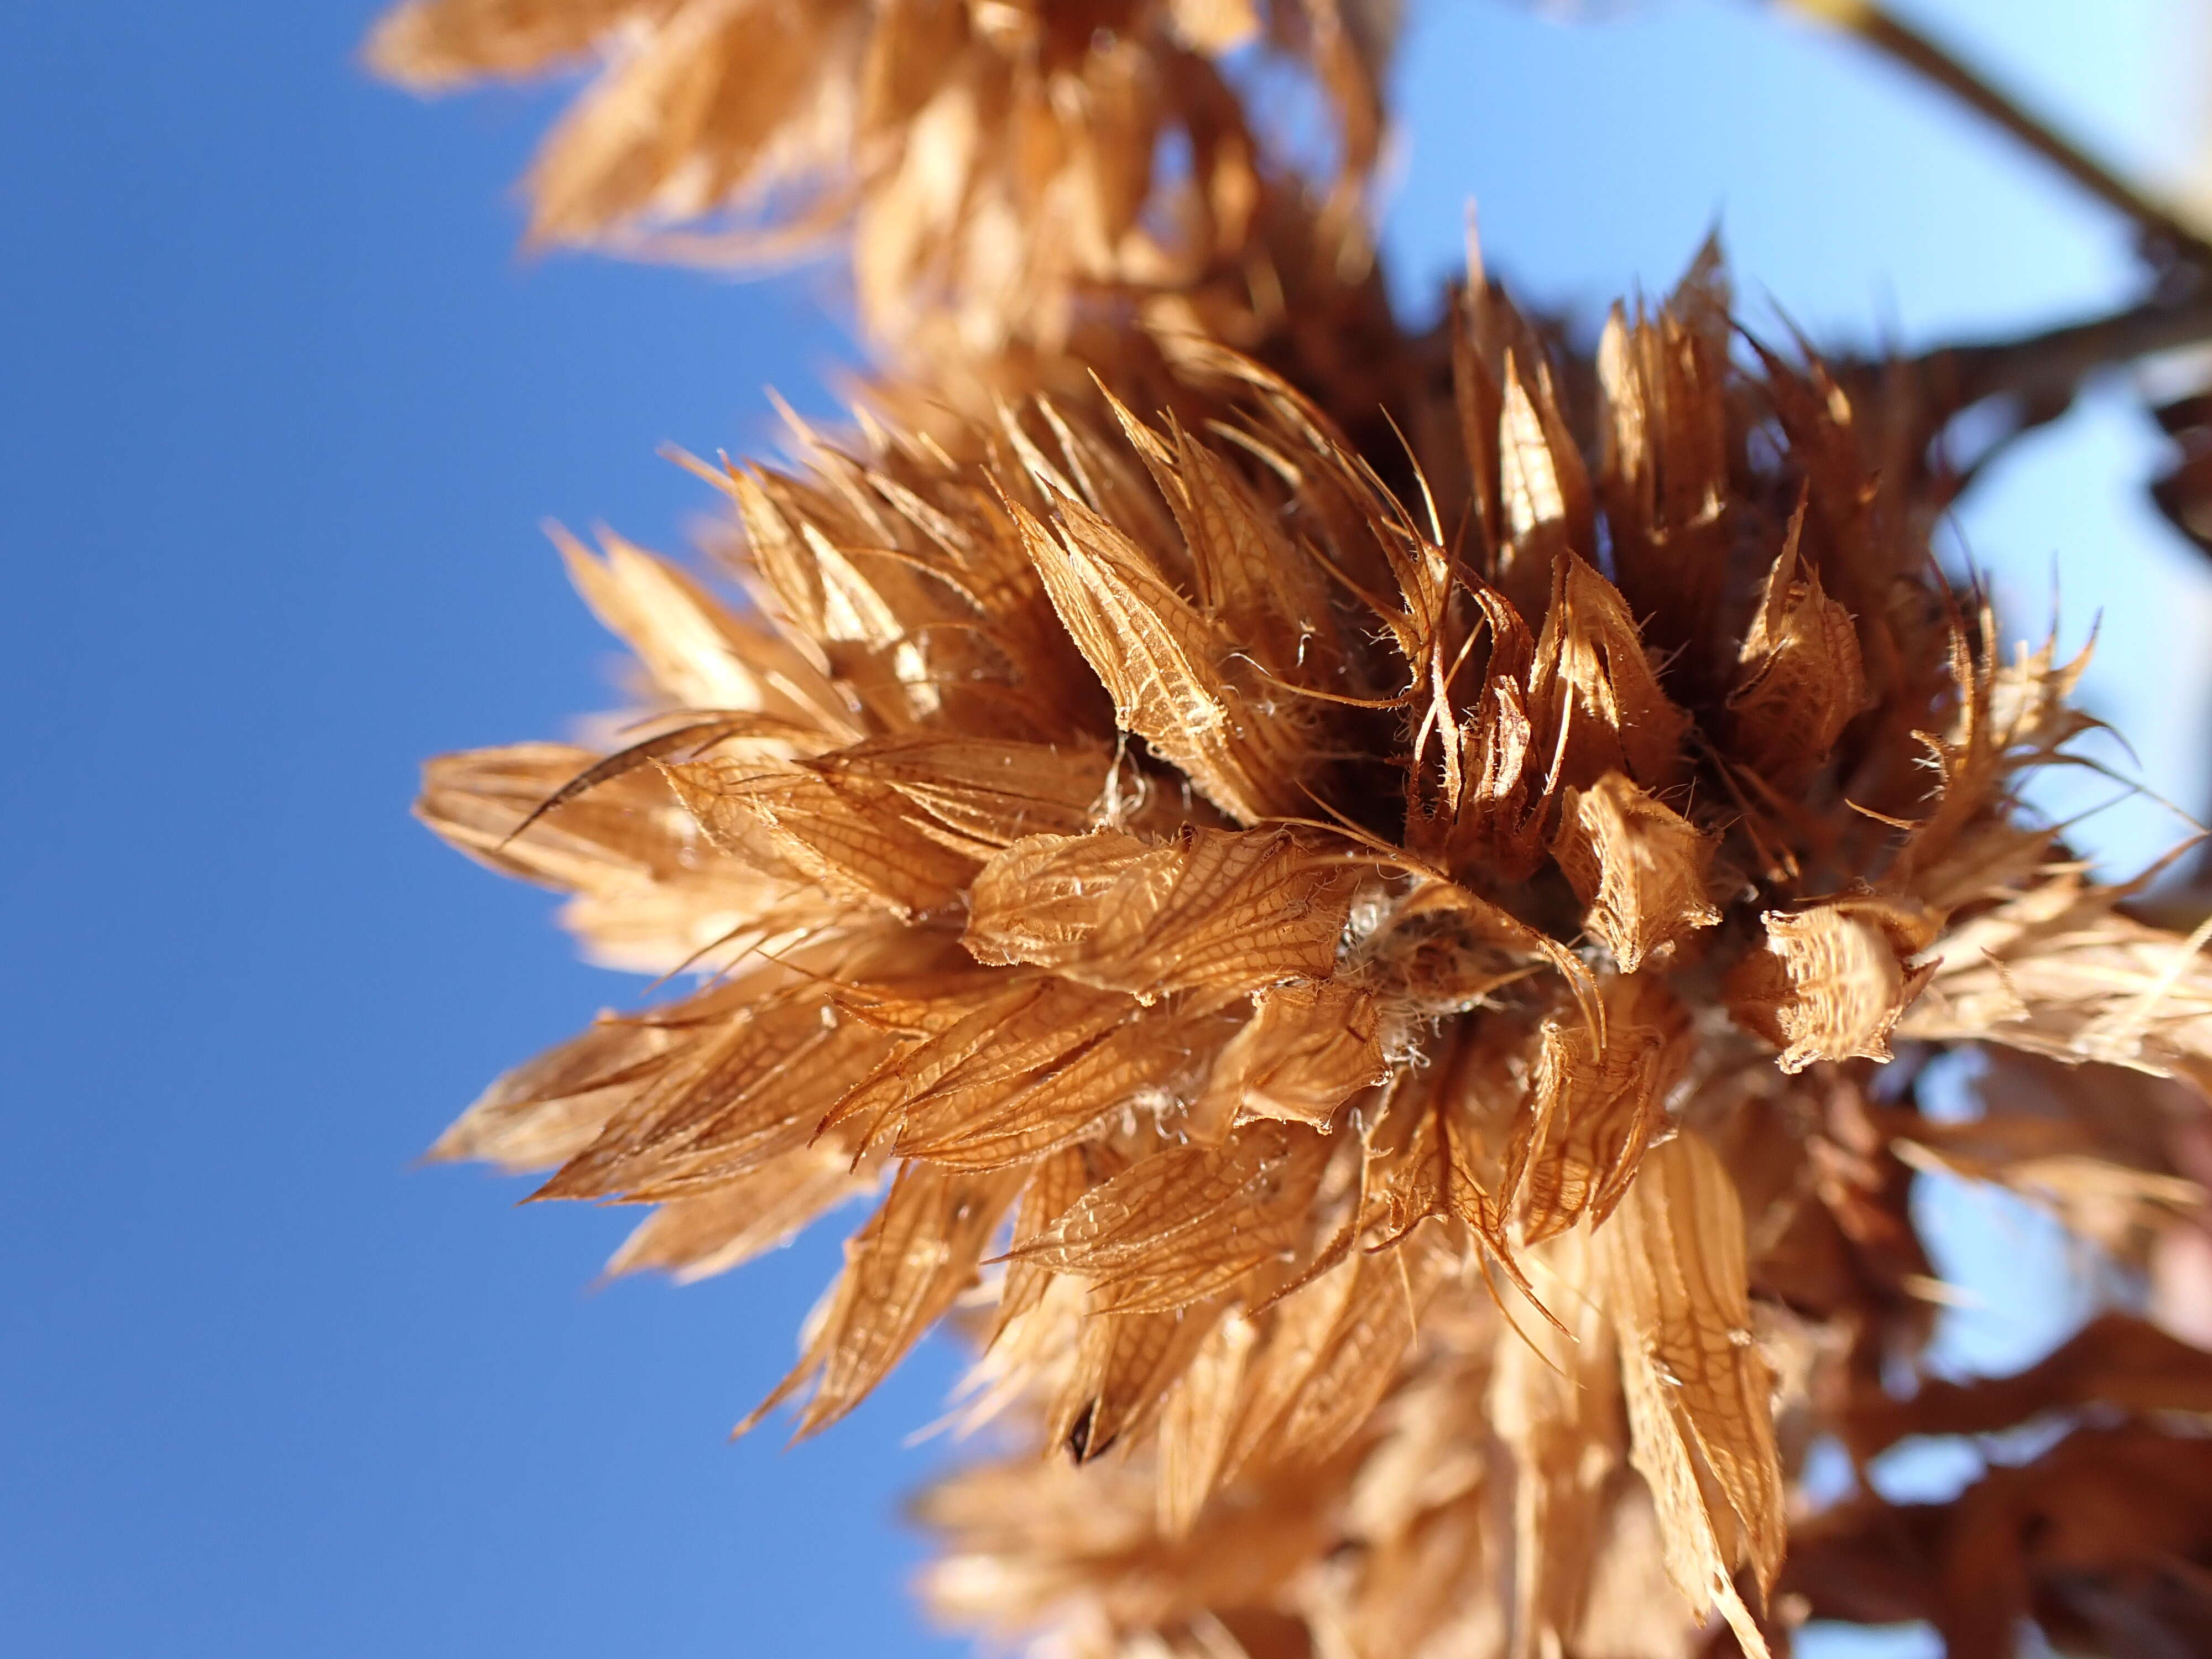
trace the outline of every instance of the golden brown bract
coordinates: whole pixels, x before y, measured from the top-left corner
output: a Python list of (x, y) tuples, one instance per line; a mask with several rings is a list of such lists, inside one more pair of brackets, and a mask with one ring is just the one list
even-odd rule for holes
[(1743, 957), (1730, 981), (1734, 1012), (1741, 1021), (1784, 1049), (1778, 1063), (1788, 1073), (1800, 1070), (1817, 1060), (1890, 1060), (1889, 1033), (1936, 973), (1936, 964), (1907, 965), (1915, 949), (1929, 941), (1924, 919), (1883, 902), (1844, 900), (1819, 903), (1796, 912), (1771, 911), (1761, 915), (1767, 945)]
[(1609, 949), (1624, 973), (1634, 974), (1649, 957), (1662, 954), (1694, 932), (1717, 925), (1722, 914), (1707, 898), (1705, 889), (1715, 841), (1618, 772), (1608, 772), (1587, 791), (1567, 789), (1553, 854), (1585, 907), (1589, 933)]
[(1748, 1655), (1764, 1655), (1766, 1645), (1733, 1582), (1737, 1566), (1748, 1559), (1762, 1595), (1772, 1589), (1787, 1537), (1782, 1474), (1771, 1416), (1771, 1376), (1751, 1328), (1743, 1220), (1735, 1188), (1718, 1158), (1693, 1134), (1685, 1133), (1650, 1155), (1645, 1178), (1632, 1185), (1614, 1226), (1598, 1231), (1595, 1292), (1611, 1316), (1622, 1358), (1632, 1459), (1650, 1486), (1660, 1517), (1666, 1570), (1686, 1597), (1723, 1613)]
[(1625, 1194), (1646, 1152), (1668, 1125), (1666, 1100), (1686, 1066), (1687, 1017), (1668, 990), (1654, 979), (1622, 978), (1607, 984), (1602, 1035), (1577, 1022), (1548, 1019), (1540, 1030), (1530, 1109), (1516, 1126), (1504, 1179), (1508, 1204), (1527, 1243), (1534, 1244), (1563, 1232), (1587, 1216), (1594, 1227), (1603, 1223)]

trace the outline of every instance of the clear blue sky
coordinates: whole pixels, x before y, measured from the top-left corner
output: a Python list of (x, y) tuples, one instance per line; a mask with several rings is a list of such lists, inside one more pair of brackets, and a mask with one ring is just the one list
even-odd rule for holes
[[(955, 1651), (917, 1634), (900, 1586), (915, 1556), (893, 1512), (938, 1453), (901, 1449), (954, 1375), (951, 1354), (928, 1351), (851, 1423), (800, 1451), (722, 1435), (787, 1365), (797, 1323), (836, 1260), (829, 1234), (708, 1286), (587, 1288), (623, 1219), (580, 1208), (514, 1210), (516, 1184), (409, 1163), (484, 1079), (638, 988), (571, 962), (544, 896), (493, 878), (437, 846), (405, 817), (417, 759), (436, 750), (545, 734), (606, 700), (607, 642), (570, 598), (535, 525), (549, 514), (675, 547), (702, 492), (653, 456), (659, 442), (757, 448), (769, 435), (764, 383), (817, 404), (820, 371), (848, 352), (806, 277), (745, 285), (582, 260), (520, 261), (507, 188), (550, 104), (519, 94), (428, 106), (363, 82), (349, 59), (368, 4), (72, 3), (18, 9), (0, 112), (0, 491), (9, 595), (0, 669), (15, 728), (0, 822), (0, 1649), (70, 1656), (846, 1656)], [(1493, 263), (1542, 295), (1595, 301), (1631, 281), (1662, 289), (1717, 216), (1747, 282), (1830, 337), (1995, 328), (2099, 304), (2124, 283), (2122, 242), (2106, 220), (1878, 68), (1726, 0), (1655, 2), (1615, 26), (1568, 30), (1495, 0), (1423, 0), (1401, 80), (1410, 149), (1390, 231), (1409, 301), (1455, 259), (1462, 200), (1478, 195)], [(2039, 477), (2002, 479), (1966, 528), (2038, 623), (2055, 561), (2077, 633), (2098, 605), (2115, 665), (2162, 662), (2150, 697), (2099, 690), (2166, 786), (2201, 797), (2207, 772), (2185, 728), (2204, 713), (2208, 582), (2133, 501), (2150, 449), (2142, 422), (2107, 400), (2045, 442)], [(2172, 167), (2191, 143), (2200, 43), (2174, 30), (2182, 0), (1950, 0), (1923, 7), (2127, 160)], [(1988, 1354), (2049, 1340), (2016, 1323), (1983, 1334)], [(2116, 817), (2116, 858), (2166, 834)]]

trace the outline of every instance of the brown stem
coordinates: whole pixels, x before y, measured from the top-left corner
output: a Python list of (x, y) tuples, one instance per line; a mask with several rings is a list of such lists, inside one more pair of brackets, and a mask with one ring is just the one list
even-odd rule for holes
[[(2212, 286), (2193, 286), (2185, 293), (2160, 295), (2127, 309), (2024, 337), (1942, 345), (1908, 358), (1830, 359), (1830, 368), (1856, 405), (1886, 410), (1904, 426), (1892, 433), (1902, 453), (1915, 456), (1949, 484), (1947, 499), (1966, 489), (1995, 457), (2019, 436), (2067, 413), (2084, 384), (2101, 370), (2124, 366), (2162, 352), (2194, 345), (2212, 345)], [(2006, 399), (2001, 428), (1980, 434), (1981, 445), (1972, 454), (1938, 453), (1931, 447), (1963, 410)]]
[(2169, 256), (2212, 268), (2212, 245), (2166, 208), (2057, 131), (2051, 125), (1999, 89), (1948, 50), (1891, 14), (1878, 0), (1774, 0), (1783, 9), (1848, 33), (1961, 103), (2066, 174), (2069, 179), (2136, 222), (2147, 242)]
[(2085, 380), (2100, 369), (2125, 365), (2163, 351), (2212, 342), (2212, 291), (2195, 291), (2174, 300), (2156, 299), (2121, 312), (2030, 335), (1998, 341), (1942, 346), (1908, 360), (1901, 367), (1914, 376), (1930, 408), (1949, 415), (1998, 395), (2011, 395), (2035, 406), (2065, 405)]

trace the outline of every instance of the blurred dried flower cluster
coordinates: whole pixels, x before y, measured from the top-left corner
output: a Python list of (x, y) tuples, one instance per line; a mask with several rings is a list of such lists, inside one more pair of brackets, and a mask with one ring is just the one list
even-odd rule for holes
[[(653, 1206), (614, 1264), (696, 1277), (731, 1268), (849, 1200), (871, 1204), (779, 1389), (808, 1433), (842, 1417), (940, 1320), (975, 1345), (963, 1415), (1001, 1449), (920, 1501), (941, 1550), (925, 1592), (941, 1616), (1054, 1653), (1264, 1659), (1619, 1659), (1784, 1651), (1805, 1620), (1931, 1620), (1957, 1659), (2002, 1659), (2031, 1618), (2055, 1641), (2117, 1655), (2212, 1652), (2212, 1368), (2199, 1295), (2106, 1314), (2030, 1373), (1971, 1383), (1911, 1382), (1942, 1297), (1908, 1201), (1924, 1171), (2001, 1184), (2050, 1209), (2125, 1276), (2171, 1285), (2208, 1254), (2212, 967), (2090, 874), (2019, 792), (2091, 724), (2066, 701), (2081, 665), (2002, 642), (1985, 601), (1937, 568), (1929, 532), (1957, 484), (1926, 441), (1948, 406), (1911, 367), (1837, 364), (1741, 331), (1711, 250), (1662, 307), (1616, 310), (1589, 343), (1528, 317), (1474, 265), (1441, 329), (1407, 333), (1379, 302), (1359, 204), (1378, 146), (1385, 17), (1346, 0), (410, 0), (377, 33), (374, 60), (418, 85), (532, 71), (588, 52), (605, 64), (531, 181), (541, 237), (683, 237), (696, 253), (851, 225), (859, 301), (890, 364), (846, 437), (796, 431), (802, 465), (698, 467), (734, 510), (715, 564), (744, 603), (621, 541), (566, 550), (584, 599), (639, 659), (637, 726), (603, 750), (538, 742), (434, 761), (419, 810), (441, 835), (495, 867), (570, 893), (567, 920), (600, 961), (704, 977), (694, 994), (599, 1024), (495, 1083), (437, 1151), (552, 1174), (542, 1194)], [(1949, 1504), (1808, 1503), (1806, 1459), (1824, 1442), (1863, 1462), (1909, 1435), (2064, 1427)], [(1333, 159), (1304, 169), (1247, 114), (1232, 69), (1248, 50), (1301, 64), (1334, 114)], [(1923, 1111), (1945, 1053), (1971, 1054), (1971, 1113)]]
[[(1245, 306), (1280, 306), (1284, 276), (1270, 268), (1268, 244), (1296, 235), (1296, 258), (1352, 274), (1368, 258), (1362, 197), (1382, 137), (1379, 74), (1395, 25), (1389, 0), (410, 0), (383, 21), (368, 49), (377, 69), (425, 91), (596, 58), (605, 66), (543, 149), (528, 181), (532, 238), (720, 261), (770, 258), (848, 229), (860, 315), (880, 343), (907, 358), (988, 354), (1012, 343), (1058, 349), (1080, 319), (1079, 293), (1173, 303), (1212, 287), (1240, 290)], [(1307, 156), (1294, 135), (1261, 130), (1224, 73), (1225, 62), (1269, 56), (1298, 70), (1334, 115), (1333, 154)], [(1308, 206), (1301, 164), (1326, 172), (1321, 198)]]

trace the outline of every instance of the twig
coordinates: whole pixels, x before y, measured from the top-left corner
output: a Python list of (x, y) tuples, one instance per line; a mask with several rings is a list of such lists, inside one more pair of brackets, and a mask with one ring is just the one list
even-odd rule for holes
[[(2119, 311), (2030, 335), (1942, 345), (1911, 357), (1828, 358), (1828, 368), (1857, 406), (1886, 410), (1905, 426), (1893, 434), (1902, 450), (1948, 479), (1953, 496), (1968, 488), (1991, 459), (2018, 437), (2066, 414), (2086, 383), (2100, 373), (2188, 346), (2212, 346), (2212, 285), (2190, 284), (2185, 292), (2163, 294)], [(1982, 434), (1974, 454), (1938, 453), (1931, 448), (1962, 412), (1985, 404), (2005, 409), (2000, 428)]]
[(2066, 174), (2082, 188), (2134, 221), (2142, 233), (2148, 252), (2212, 269), (2212, 244), (2166, 207), (2078, 146), (1933, 40), (1897, 18), (1876, 0), (1773, 0), (1782, 9), (1850, 33), (1971, 109)]
[(1931, 408), (1953, 414), (2002, 394), (2039, 408), (2069, 404), (2081, 383), (2100, 369), (2123, 366), (2167, 350), (2212, 342), (2212, 291), (2195, 291), (2176, 299), (2154, 299), (2125, 310), (2025, 337), (1939, 347), (1899, 364), (1913, 379)]

